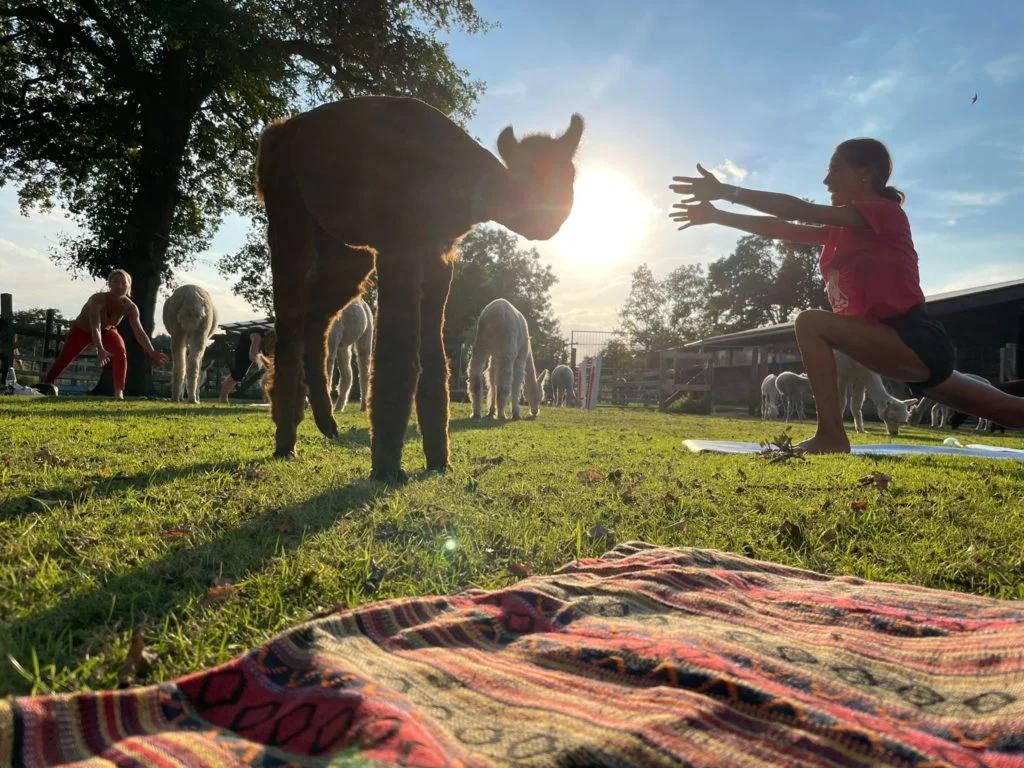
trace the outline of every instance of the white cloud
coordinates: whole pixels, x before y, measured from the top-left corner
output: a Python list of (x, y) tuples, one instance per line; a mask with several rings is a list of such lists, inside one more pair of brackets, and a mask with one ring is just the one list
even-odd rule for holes
[(630, 56), (616, 53), (609, 57), (607, 65), (603, 71), (599, 73), (590, 84), (590, 96), (594, 98), (602, 98), (612, 86), (622, 79), (632, 65), (632, 60)]
[(956, 205), (978, 207), (989, 207), (1001, 204), (1014, 194), (1015, 190), (994, 190), (992, 191), (982, 191), (966, 192), (948, 191), (936, 193), (936, 197), (945, 202)]
[[(891, 92), (900, 84), (900, 77), (894, 74), (887, 74), (875, 80), (863, 88), (853, 93), (851, 97), (854, 101), (864, 106), (876, 98)], [(855, 85), (859, 82), (856, 78), (852, 78), (850, 82)]]
[(978, 287), (1016, 280), (1024, 279), (1024, 268), (1014, 265), (993, 265), (986, 267), (976, 267), (956, 273), (946, 278), (944, 282), (924, 286), (926, 295), (941, 293)]
[(1013, 53), (992, 61), (985, 65), (985, 69), (994, 84), (1000, 86), (1018, 79), (1024, 75), (1024, 58), (1019, 54)]
[(722, 163), (710, 170), (722, 179), (722, 176), (726, 182), (742, 182), (750, 172), (741, 166), (726, 158)]
[(487, 96), (503, 97), (520, 96), (526, 95), (528, 91), (528, 87), (524, 79), (517, 79), (494, 85), (487, 85), (486, 92)]

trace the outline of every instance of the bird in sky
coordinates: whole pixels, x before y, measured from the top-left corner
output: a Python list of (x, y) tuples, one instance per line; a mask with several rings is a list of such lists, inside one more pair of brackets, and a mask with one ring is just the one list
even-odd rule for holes
[(973, 104), (976, 103), (978, 99), (978, 95), (976, 92), (971, 100), (972, 105)]

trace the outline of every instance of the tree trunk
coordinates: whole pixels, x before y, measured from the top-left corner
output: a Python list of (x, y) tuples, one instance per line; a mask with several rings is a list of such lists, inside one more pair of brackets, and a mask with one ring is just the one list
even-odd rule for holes
[[(141, 325), (148, 335), (152, 336), (156, 301), (161, 279), (168, 266), (167, 259), (175, 210), (180, 198), (179, 186), (192, 123), (202, 101), (184, 53), (180, 51), (165, 51), (161, 66), (159, 83), (154, 92), (143, 97), (143, 131), (140, 184), (134, 199), (126, 228), (125, 268), (132, 276), (132, 297), (139, 309)], [(130, 329), (122, 330), (128, 358), (128, 373), (125, 395), (149, 395), (153, 393), (151, 363)]]

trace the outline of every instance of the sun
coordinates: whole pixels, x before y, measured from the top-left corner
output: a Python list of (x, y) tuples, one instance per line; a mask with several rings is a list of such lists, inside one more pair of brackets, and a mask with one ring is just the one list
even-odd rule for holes
[(607, 265), (628, 259), (646, 234), (656, 209), (624, 176), (608, 168), (581, 168), (574, 186), (574, 202), (571, 214), (551, 242), (565, 258), (576, 264)]

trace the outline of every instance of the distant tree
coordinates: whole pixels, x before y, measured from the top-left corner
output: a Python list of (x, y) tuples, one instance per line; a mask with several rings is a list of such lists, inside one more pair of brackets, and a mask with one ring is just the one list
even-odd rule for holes
[(642, 264), (632, 272), (630, 292), (619, 313), (621, 331), (634, 350), (649, 351), (668, 348), (682, 343), (684, 337), (672, 326), (672, 304), (666, 281), (658, 281), (647, 264)]
[[(121, 0), (0, 0), (0, 184), (16, 183), (22, 208), (65, 206), (84, 232), (64, 240), (52, 256), (73, 269), (104, 278), (112, 267), (124, 267), (134, 276), (133, 294), (146, 332), (152, 332), (158, 287), (208, 245), (225, 211), (251, 208), (253, 155), (259, 130), (268, 120), (331, 98), (369, 94), (414, 95), (459, 118), (468, 117), (481, 87), (451, 61), (446, 42), (438, 36), (458, 27), (473, 33), (486, 28), (470, 0), (247, 0), (182, 0), (178, 2), (125, 2)], [(150, 391), (150, 365), (129, 332), (129, 394)]]
[(776, 241), (774, 245), (777, 258), (776, 272), (770, 293), (772, 303), (777, 307), (779, 322), (791, 321), (800, 310), (811, 308), (820, 308), (827, 309), (829, 305), (825, 291), (825, 285), (818, 266), (820, 247), (809, 245)]
[(765, 238), (751, 235), (743, 237), (738, 241), (732, 254), (709, 264), (708, 277), (706, 311), (711, 325), (720, 332), (729, 332), (779, 322), (778, 313), (772, 303), (771, 292), (776, 274), (775, 252), (773, 242)]
[(669, 326), (683, 341), (695, 341), (707, 335), (712, 330), (707, 318), (707, 272), (701, 264), (681, 265), (667, 275), (662, 284), (666, 300), (669, 306), (668, 313)]
[[(46, 323), (46, 315), (49, 310), (45, 308), (31, 308), (24, 310), (18, 310), (13, 313), (13, 318), (15, 326), (28, 330), (36, 331), (41, 333), (45, 331)], [(54, 310), (54, 323), (58, 330), (66, 326), (69, 321), (65, 319), (59, 310)]]

